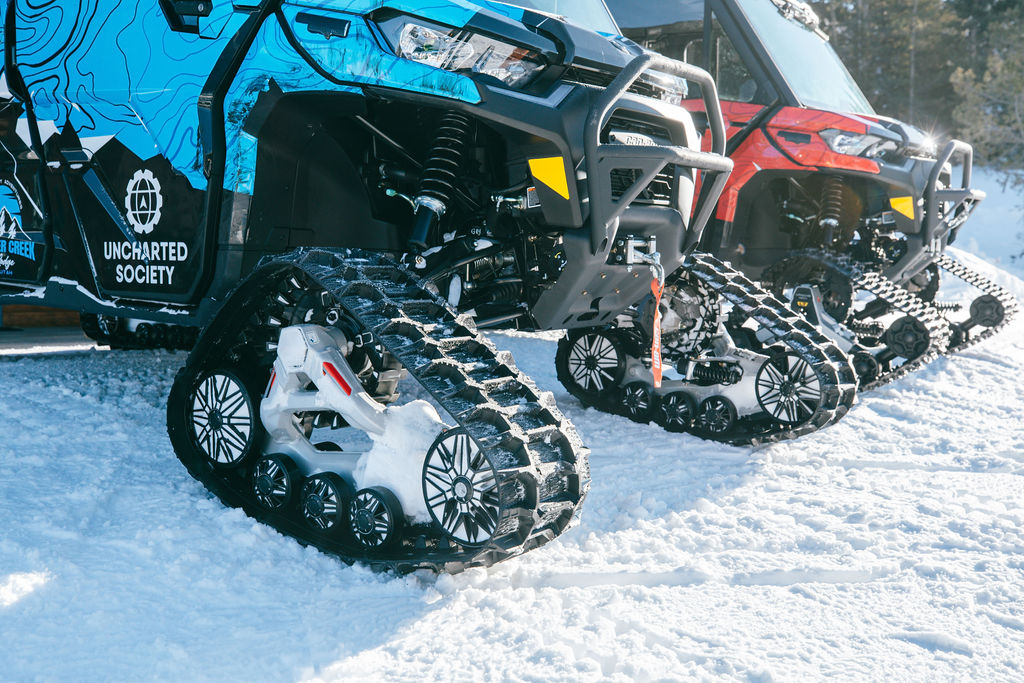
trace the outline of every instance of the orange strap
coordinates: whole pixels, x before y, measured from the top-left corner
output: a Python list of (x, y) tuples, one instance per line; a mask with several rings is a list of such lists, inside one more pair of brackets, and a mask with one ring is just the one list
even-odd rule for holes
[(655, 306), (653, 326), (651, 355), (652, 361), (652, 369), (655, 388), (661, 388), (663, 371), (662, 364), (661, 339), (660, 303), (664, 289), (664, 285), (660, 282), (658, 278), (652, 279), (651, 289), (655, 299)]

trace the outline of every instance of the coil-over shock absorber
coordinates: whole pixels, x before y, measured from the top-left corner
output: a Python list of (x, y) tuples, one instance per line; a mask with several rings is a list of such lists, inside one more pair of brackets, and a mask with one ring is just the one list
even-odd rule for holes
[(441, 118), (428, 160), (422, 171), (419, 192), (414, 201), (416, 208), (415, 222), (409, 242), (414, 249), (423, 250), (427, 248), (432, 234), (451, 203), (451, 197), (462, 164), (472, 120), (462, 112), (448, 111)]
[(819, 216), (819, 224), (823, 233), (823, 245), (827, 247), (832, 245), (840, 225), (840, 218), (842, 214), (843, 194), (843, 183), (838, 177), (827, 177), (824, 182), (821, 196)]

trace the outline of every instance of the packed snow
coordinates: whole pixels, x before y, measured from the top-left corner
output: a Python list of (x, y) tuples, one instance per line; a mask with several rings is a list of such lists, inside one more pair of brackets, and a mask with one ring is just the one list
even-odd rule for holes
[[(592, 486), (579, 526), (540, 550), (491, 568), (453, 576), (377, 574), (307, 549), (214, 500), (177, 462), (165, 432), (165, 399), (183, 354), (94, 350), (0, 356), (0, 680), (189, 680), (384, 679), (631, 680), (717, 678), (763, 681), (806, 678), (1020, 680), (1024, 675), (1024, 324), (1018, 321), (998, 336), (869, 394), (836, 426), (795, 441), (755, 449), (726, 447), (581, 408), (554, 379), (555, 334), (494, 334), (491, 338), (558, 401), (592, 450)], [(1023, 276), (1021, 265), (1008, 257), (1021, 226), (1018, 200), (983, 174), (979, 183), (993, 195), (967, 226), (960, 244)], [(956, 253), (1024, 298), (1024, 282), (966, 252)]]

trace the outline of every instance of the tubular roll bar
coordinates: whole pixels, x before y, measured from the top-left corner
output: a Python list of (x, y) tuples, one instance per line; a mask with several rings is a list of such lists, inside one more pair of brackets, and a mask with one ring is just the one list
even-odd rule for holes
[[(702, 195), (703, 202), (688, 231), (687, 244), (696, 244), (709, 220), (733, 168), (732, 160), (724, 156), (726, 145), (725, 124), (714, 80), (708, 72), (698, 67), (653, 53), (646, 53), (633, 59), (601, 94), (590, 113), (585, 126), (585, 149), (591, 213), (591, 249), (595, 255), (607, 248), (617, 228), (617, 219), (666, 165), (672, 164), (708, 172), (715, 175), (710, 191)], [(648, 70), (660, 72), (695, 82), (700, 86), (711, 133), (711, 153), (701, 152), (678, 146), (601, 144), (600, 135), (619, 102), (639, 77)], [(612, 200), (610, 174), (614, 168), (640, 168), (643, 174), (616, 203)]]
[[(922, 230), (924, 243), (928, 244), (932, 241), (939, 226), (939, 203), (946, 201), (961, 202), (968, 198), (973, 198), (974, 192), (970, 189), (973, 161), (973, 147), (968, 143), (958, 140), (950, 140), (944, 147), (931, 171), (925, 191), (925, 220)], [(955, 157), (961, 157), (963, 161), (963, 175), (960, 188), (939, 189), (939, 178), (945, 165)]]

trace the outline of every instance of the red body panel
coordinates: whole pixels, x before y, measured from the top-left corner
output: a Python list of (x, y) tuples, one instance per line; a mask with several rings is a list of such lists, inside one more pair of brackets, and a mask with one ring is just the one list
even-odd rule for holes
[[(763, 170), (836, 170), (875, 174), (879, 173), (879, 165), (870, 159), (833, 152), (819, 135), (821, 131), (832, 128), (862, 134), (867, 132), (869, 120), (863, 117), (795, 107), (783, 107), (775, 116), (749, 135), (731, 156), (734, 163), (734, 169), (717, 207), (715, 217), (726, 222), (734, 221), (741, 191), (754, 175)], [(764, 105), (727, 101), (721, 101), (727, 135), (731, 139), (762, 109)], [(704, 106), (698, 101), (693, 100), (684, 103), (694, 111), (702, 111)], [(710, 139), (704, 136), (704, 151), (710, 150)]]

